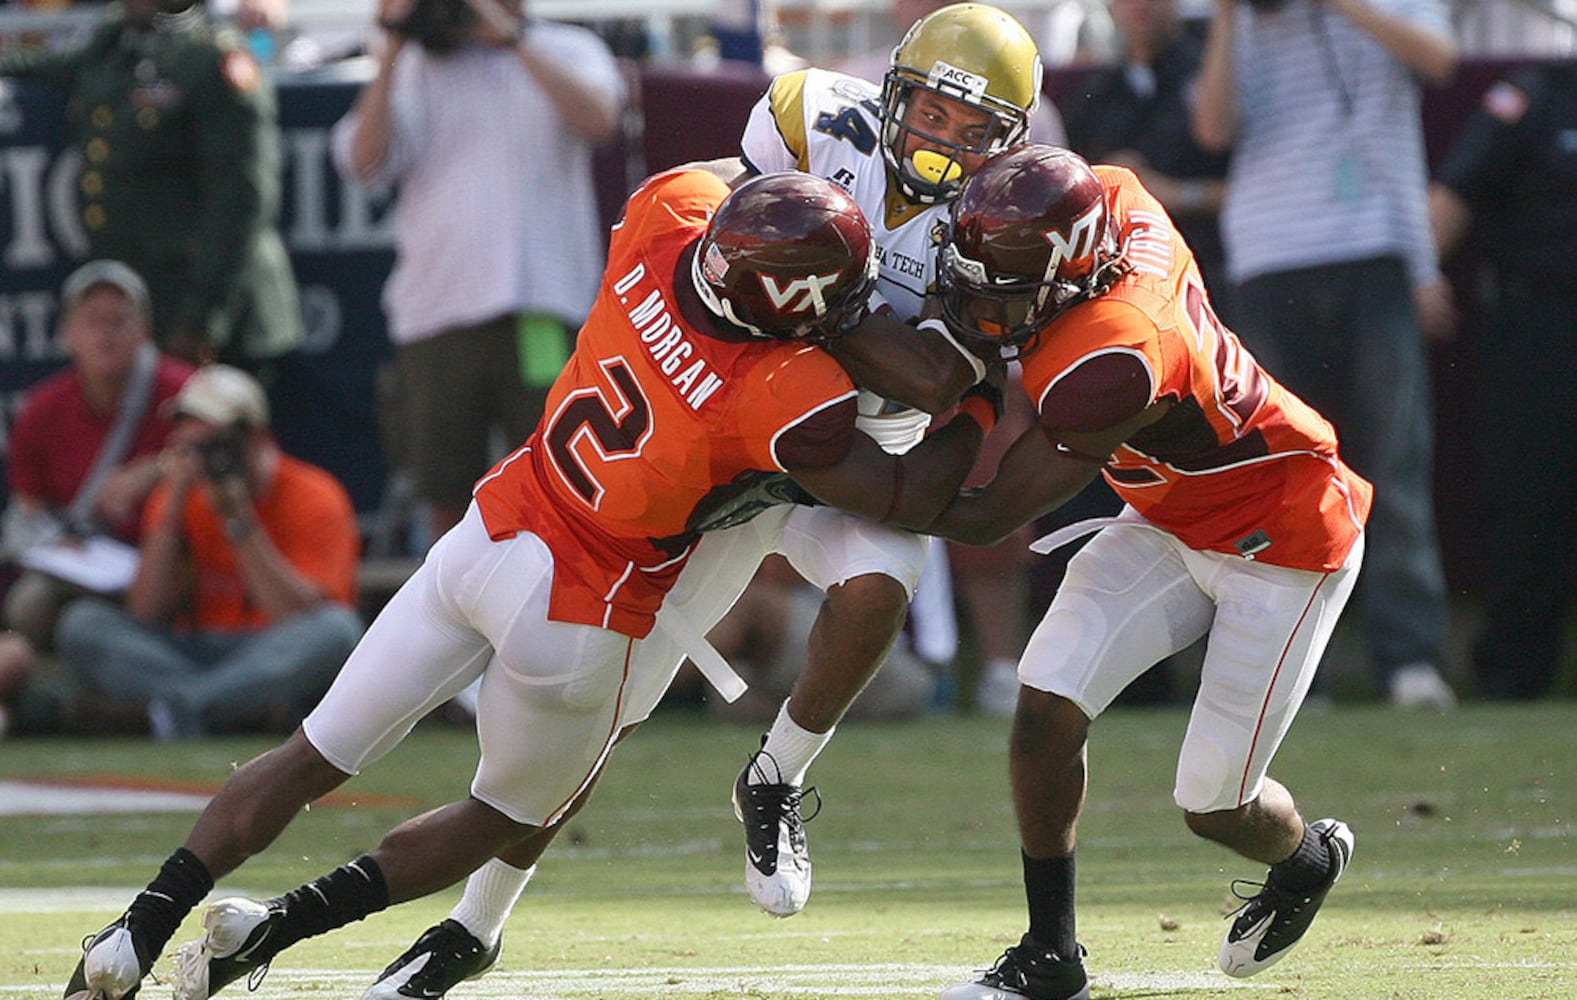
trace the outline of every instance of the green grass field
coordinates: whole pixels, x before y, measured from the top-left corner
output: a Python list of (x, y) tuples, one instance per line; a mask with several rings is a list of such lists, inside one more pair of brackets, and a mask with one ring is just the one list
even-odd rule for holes
[[(1310, 819), (1333, 813), (1349, 821), (1358, 837), (1354, 863), (1298, 951), (1254, 980), (1230, 981), (1213, 967), (1232, 878), (1258, 878), (1262, 871), (1188, 835), (1169, 800), (1174, 753), (1187, 718), (1180, 710), (1115, 710), (1097, 724), (1092, 741), (1090, 800), (1080, 834), (1080, 928), (1097, 997), (1577, 998), (1577, 809), (1577, 704), (1561, 702), (1523, 708), (1469, 707), (1447, 716), (1401, 715), (1379, 707), (1342, 707), (1298, 721), (1274, 772), (1292, 788)], [(758, 732), (677, 712), (660, 715), (623, 746), (593, 802), (551, 852), (508, 927), (502, 965), (452, 998), (927, 998), (992, 959), (1024, 929), (1017, 851), (1006, 787), (1004, 722), (946, 716), (907, 724), (846, 726), (812, 772), (827, 805), (809, 827), (817, 890), (804, 914), (778, 922), (756, 911), (741, 887), (742, 837), (728, 805), (729, 786)], [(57, 998), (84, 936), (113, 918), (188, 830), (191, 812), (0, 817), (0, 998)], [(274, 895), (371, 847), (394, 821), (464, 793), (474, 753), (467, 733), (425, 726), (394, 754), (345, 786), (341, 801), (316, 805), (275, 846), (222, 884), (218, 892)], [(269, 744), (238, 740), (179, 745), (36, 739), (0, 744), (0, 779), (114, 780), (212, 788), (230, 768)], [(256, 997), (358, 998), (376, 971), (454, 903), (457, 888), (297, 946), (277, 959)], [(151, 984), (140, 995), (151, 1000), (168, 994)], [(194, 936), (195, 917), (174, 943)]]

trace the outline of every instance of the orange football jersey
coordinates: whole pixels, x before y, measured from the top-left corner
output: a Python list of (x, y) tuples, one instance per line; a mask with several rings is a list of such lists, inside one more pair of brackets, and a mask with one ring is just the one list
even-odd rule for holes
[(1066, 311), (1042, 332), (1039, 346), (1023, 360), (1024, 380), (1048, 433), (1091, 432), (1114, 426), (1161, 399), (1173, 400), (1171, 411), (1120, 447), (1103, 469), (1106, 480), (1125, 502), (1192, 548), (1239, 554), (1291, 568), (1325, 572), (1340, 567), (1366, 520), (1373, 488), (1339, 459), (1335, 432), (1326, 420), (1273, 379), (1214, 314), (1192, 255), (1162, 208), (1127, 169), (1096, 166), (1130, 269), (1109, 292)]
[(694, 543), (697, 512), (758, 472), (781, 472), (790, 446), (800, 467), (842, 459), (854, 432), (854, 386), (830, 353), (804, 344), (760, 339), (724, 339), (693, 324), (679, 310), (675, 282), (689, 282), (688, 250), (701, 236), (729, 189), (708, 172), (674, 171), (650, 179), (629, 199), (623, 219), (613, 230), (603, 282), (572, 356), (549, 392), (543, 419), (530, 440), (481, 479), (474, 493), (489, 533), (496, 540), (527, 530), (542, 538), (554, 554), (555, 572), (549, 618), (604, 627), (643, 638)]

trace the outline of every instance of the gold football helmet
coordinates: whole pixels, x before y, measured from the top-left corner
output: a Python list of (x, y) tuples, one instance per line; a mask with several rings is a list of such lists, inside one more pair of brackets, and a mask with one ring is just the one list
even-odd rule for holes
[[(1044, 71), (1037, 46), (1025, 28), (1009, 14), (988, 4), (960, 3), (946, 6), (916, 21), (896, 48), (882, 87), (882, 145), (886, 159), (908, 198), (927, 203), (949, 200), (957, 194), (966, 173), (959, 161), (960, 154), (988, 155), (1025, 141), (1030, 116), (1038, 105)], [(982, 142), (965, 146), (927, 134), (904, 122), (907, 106), (917, 90), (926, 90), (991, 112), (991, 124)], [(905, 156), (911, 134), (946, 152), (927, 149)]]

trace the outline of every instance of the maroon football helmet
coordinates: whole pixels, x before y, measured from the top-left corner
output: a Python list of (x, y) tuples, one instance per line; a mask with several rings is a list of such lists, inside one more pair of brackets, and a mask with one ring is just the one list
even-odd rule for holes
[(831, 181), (801, 172), (777, 172), (754, 177), (732, 192), (719, 206), (697, 248), (692, 265), (692, 280), (703, 302), (716, 316), (758, 337), (826, 343), (853, 328), (863, 316), (877, 277), (876, 248), (869, 224), (854, 201)]
[(991, 157), (966, 182), (951, 210), (952, 234), (939, 250), (938, 277), (946, 322), (966, 336), (1014, 347), (1020, 355), (1033, 347), (1041, 331), (1065, 310), (1106, 291), (1124, 270), (1101, 183), (1085, 160), (1067, 149), (1031, 143)]

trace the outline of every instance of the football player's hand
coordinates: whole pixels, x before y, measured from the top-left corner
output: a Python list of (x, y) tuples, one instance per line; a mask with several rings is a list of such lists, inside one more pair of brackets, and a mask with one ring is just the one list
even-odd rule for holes
[(992, 405), (995, 420), (1000, 422), (1005, 412), (1006, 402), (1005, 388), (1007, 379), (1007, 366), (1001, 362), (988, 365), (986, 375), (963, 393), (959, 402), (974, 397), (980, 397)]

